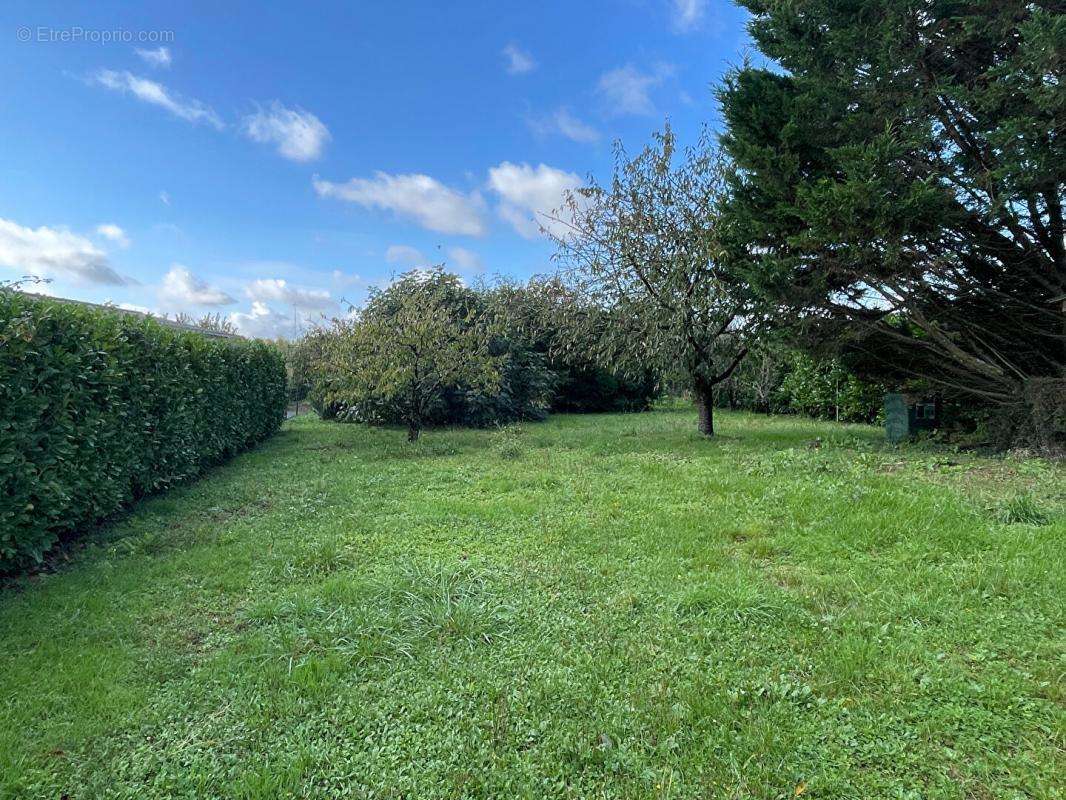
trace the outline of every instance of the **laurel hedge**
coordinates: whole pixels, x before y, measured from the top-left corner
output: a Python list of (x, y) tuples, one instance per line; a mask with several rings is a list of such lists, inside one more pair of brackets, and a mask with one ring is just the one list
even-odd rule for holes
[(199, 333), (175, 330), (156, 321), (72, 304), (31, 298), (12, 291), (0, 290), (0, 571), (9, 571), (41, 560), (59, 538), (102, 519), (136, 499), (188, 479), (275, 433), (285, 416), (286, 382), (283, 357), (273, 346), (261, 342), (209, 338)]

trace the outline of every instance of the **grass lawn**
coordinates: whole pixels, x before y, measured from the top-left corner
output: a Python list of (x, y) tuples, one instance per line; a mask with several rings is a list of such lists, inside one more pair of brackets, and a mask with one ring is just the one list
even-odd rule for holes
[(875, 428), (722, 413), (717, 441), (699, 439), (689, 409), (641, 415), (567, 416), (503, 431), (429, 431), (413, 446), (402, 433), (297, 418), (269, 443), (189, 485), (148, 501), (98, 533), (57, 572), (9, 583), (0, 594), (0, 796), (23, 798), (381, 797), (1054, 798), (1063, 797), (1066, 469), (1033, 460), (1000, 460), (885, 446)]

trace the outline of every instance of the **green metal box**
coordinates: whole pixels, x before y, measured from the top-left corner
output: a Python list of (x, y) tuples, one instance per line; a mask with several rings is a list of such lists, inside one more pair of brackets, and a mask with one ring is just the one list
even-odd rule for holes
[(884, 398), (885, 424), (886, 436), (889, 442), (896, 443), (909, 439), (919, 430), (928, 430), (937, 427), (939, 420), (939, 404), (936, 399), (918, 398), (900, 393), (887, 393)]

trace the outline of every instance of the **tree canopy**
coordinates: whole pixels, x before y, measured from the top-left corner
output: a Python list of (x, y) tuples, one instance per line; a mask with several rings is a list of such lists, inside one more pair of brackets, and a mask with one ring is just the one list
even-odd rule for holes
[(436, 270), (407, 272), (385, 290), (373, 290), (365, 306), (349, 320), (337, 320), (330, 335), (316, 337), (320, 368), (329, 383), (329, 397), (361, 412), (366, 419), (375, 418), (375, 408), (407, 425), (409, 439), (415, 440), (450, 390), (458, 386), (473, 390), (491, 391), (499, 386), (501, 359), (489, 352), (489, 333), (474, 299), (455, 276)]
[(740, 264), (751, 264), (747, 279), (770, 307), (812, 338), (843, 339), (890, 364), (900, 378), (918, 377), (943, 390), (984, 403), (1019, 403), (1031, 381), (1063, 377), (1066, 336), (1061, 298), (1066, 291), (1063, 214), (1065, 93), (1062, 88), (1062, 55), (1066, 50), (1066, 23), (1061, 2), (1009, 0), (855, 0), (846, 4), (830, 0), (740, 0), (751, 12), (750, 34), (771, 65), (746, 64), (730, 74), (720, 92), (727, 129), (721, 141), (735, 165), (723, 222), (730, 251)]
[(713, 435), (713, 387), (728, 378), (747, 353), (744, 331), (755, 319), (740, 287), (732, 278), (720, 256), (718, 208), (725, 187), (723, 166), (714, 147), (705, 139), (692, 149), (678, 154), (674, 134), (668, 128), (632, 159), (620, 149), (612, 183), (606, 188), (595, 183), (572, 197), (559, 222), (565, 222), (566, 232), (556, 235), (558, 261), (563, 264), (576, 292), (586, 300), (585, 314), (578, 320), (595, 331), (593, 348), (604, 364), (632, 373), (652, 367), (664, 372), (680, 370), (686, 377), (698, 407), (700, 432)]

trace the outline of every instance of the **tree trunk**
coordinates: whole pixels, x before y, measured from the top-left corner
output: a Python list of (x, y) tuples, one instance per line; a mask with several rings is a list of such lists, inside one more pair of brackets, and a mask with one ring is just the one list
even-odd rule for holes
[(412, 424), (408, 427), (407, 441), (412, 442), (418, 440), (420, 433), (420, 428)]
[(701, 434), (708, 436), (714, 436), (713, 415), (713, 393), (711, 389), (696, 389), (696, 405), (698, 413), (698, 429)]

